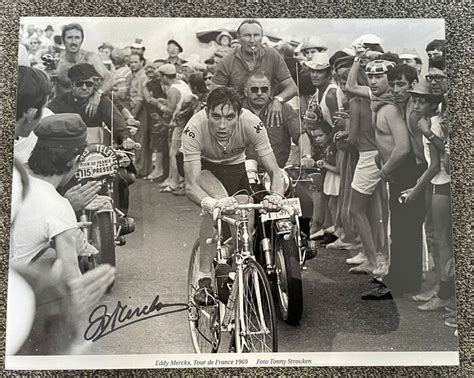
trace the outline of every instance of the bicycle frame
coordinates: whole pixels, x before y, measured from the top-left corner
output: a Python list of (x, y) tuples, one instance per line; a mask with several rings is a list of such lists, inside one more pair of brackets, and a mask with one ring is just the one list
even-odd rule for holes
[[(217, 263), (224, 263), (227, 261), (223, 254), (222, 247), (222, 223), (223, 221), (237, 229), (237, 238), (234, 253), (234, 258), (236, 269), (236, 279), (231, 291), (226, 305), (219, 301), (221, 330), (231, 331), (232, 327), (230, 323), (234, 312), (235, 301), (238, 300), (239, 309), (244, 308), (244, 299), (243, 294), (244, 280), (243, 273), (246, 259), (254, 259), (250, 245), (250, 235), (248, 226), (249, 220), (248, 213), (253, 209), (262, 209), (262, 204), (245, 204), (246, 208), (240, 207), (241, 214), (240, 219), (235, 219), (227, 216), (217, 217)], [(256, 294), (259, 316), (265, 332), (267, 328), (263, 314), (261, 299), (260, 287), (256, 284)], [(235, 322), (240, 322), (240, 330), (243, 335), (248, 333), (245, 322), (241, 322), (240, 316), (236, 314)], [(236, 353), (242, 353), (242, 347), (240, 337), (235, 337), (236, 347)]]

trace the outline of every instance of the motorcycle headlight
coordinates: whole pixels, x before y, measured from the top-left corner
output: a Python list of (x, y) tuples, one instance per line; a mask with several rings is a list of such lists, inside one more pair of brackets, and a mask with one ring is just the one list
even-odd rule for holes
[(278, 232), (278, 234), (283, 233), (287, 233), (291, 232), (293, 225), (293, 224), (290, 220), (284, 219), (280, 220), (279, 219), (276, 223), (276, 227)]
[[(284, 180), (285, 196), (288, 196), (290, 187), (290, 179), (287, 172), (284, 170), (280, 168), (280, 173), (282, 176)], [(269, 174), (267, 173), (266, 172), (263, 178), (263, 181), (265, 189), (270, 192), (271, 188), (271, 178)]]

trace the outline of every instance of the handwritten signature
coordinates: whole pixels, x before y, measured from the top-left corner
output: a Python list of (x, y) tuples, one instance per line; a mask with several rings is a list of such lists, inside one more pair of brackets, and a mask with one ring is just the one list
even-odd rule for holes
[[(114, 310), (109, 314), (107, 305), (99, 305), (93, 310), (89, 316), (89, 324), (84, 334), (85, 340), (94, 342), (120, 329), (135, 323), (160, 316), (188, 310), (188, 305), (183, 303), (168, 304), (164, 304), (159, 301), (159, 295), (157, 295), (151, 304), (142, 307), (130, 308), (118, 301)], [(161, 310), (174, 307), (174, 309), (163, 312)]]

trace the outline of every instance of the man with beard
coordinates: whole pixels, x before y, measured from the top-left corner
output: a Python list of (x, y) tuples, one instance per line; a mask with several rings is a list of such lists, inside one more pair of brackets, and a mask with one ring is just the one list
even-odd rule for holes
[(104, 94), (109, 92), (113, 86), (113, 79), (112, 75), (106, 68), (97, 54), (81, 49), (82, 44), (84, 40), (84, 32), (82, 26), (76, 23), (66, 25), (63, 29), (61, 36), (65, 49), (60, 55), (57, 70), (57, 83), (55, 89), (56, 97), (72, 91), (71, 83), (67, 75), (68, 70), (73, 66), (80, 63), (86, 63), (91, 64), (98, 73), (102, 79), (100, 86), (88, 100), (86, 111), (89, 116), (94, 116), (97, 111), (101, 98)]
[(350, 92), (361, 97), (370, 98), (377, 147), (381, 178), (389, 183), (390, 198), (389, 202), (390, 214), (391, 246), (390, 267), (388, 275), (383, 279), (388, 288), (382, 283), (375, 283), (375, 287), (367, 293), (363, 294), (363, 299), (384, 299), (405, 293), (418, 291), (421, 285), (422, 245), (422, 237), (420, 215), (420, 210), (418, 206), (408, 206), (398, 201), (403, 191), (414, 186), (418, 177), (415, 158), (411, 152), (409, 133), (404, 116), (398, 108), (389, 85), (388, 74), (395, 65), (392, 61), (376, 60), (367, 63), (366, 72), (369, 78), (369, 88), (357, 84), (357, 74), (362, 56), (361, 52), (356, 57), (348, 78), (346, 89)]
[(273, 98), (268, 107), (266, 124), (270, 127), (279, 126), (281, 122), (281, 114), (282, 104), (294, 97), (297, 93), (297, 88), (285, 63), (281, 56), (276, 50), (266, 47), (262, 47), (263, 28), (260, 22), (254, 19), (247, 19), (242, 22), (238, 28), (237, 31), (241, 47), (236, 49), (222, 59), (217, 66), (215, 74), (213, 78), (213, 88), (220, 86), (226, 86), (235, 88), (243, 99), (244, 95), (244, 88), (246, 80), (249, 74), (260, 71), (264, 71), (269, 78), (273, 89)]

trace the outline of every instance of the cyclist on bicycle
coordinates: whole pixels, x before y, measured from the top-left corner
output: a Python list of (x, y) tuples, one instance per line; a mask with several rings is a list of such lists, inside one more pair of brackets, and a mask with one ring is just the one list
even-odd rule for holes
[[(247, 147), (252, 146), (271, 177), (273, 191), (278, 195), (267, 195), (262, 204), (269, 209), (278, 209), (281, 203), (281, 196), (284, 192), (284, 182), (270, 144), (265, 127), (257, 116), (242, 107), (241, 98), (235, 90), (227, 87), (218, 87), (209, 94), (206, 107), (191, 118), (183, 131), (182, 142), (182, 149), (184, 156), (184, 168), (186, 183), (186, 195), (194, 203), (200, 205), (205, 214), (201, 224), (200, 235), (201, 252), (198, 279), (198, 287), (193, 300), (199, 305), (211, 305), (216, 302), (211, 284), (211, 272), (212, 262), (215, 255), (215, 245), (207, 245), (205, 241), (213, 236), (213, 221), (211, 216), (217, 208), (228, 212), (234, 210), (242, 198), (229, 196), (243, 189), (250, 190), (245, 167), (245, 151)], [(241, 202), (248, 202), (248, 197), (244, 196)]]

